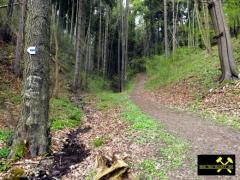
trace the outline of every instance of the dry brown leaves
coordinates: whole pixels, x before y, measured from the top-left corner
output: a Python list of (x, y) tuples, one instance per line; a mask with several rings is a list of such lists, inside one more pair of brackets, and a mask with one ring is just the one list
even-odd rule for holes
[(21, 89), (21, 80), (19, 79), (13, 74), (11, 69), (12, 61), (14, 58), (14, 46), (4, 44), (4, 49), (0, 50), (0, 55), (1, 53), (0, 60), (0, 98), (4, 98), (4, 104), (0, 104), (0, 128), (4, 128), (7, 126), (14, 127), (19, 117), (19, 106), (12, 104), (10, 98), (11, 100), (12, 96), (20, 95)]
[(164, 86), (166, 87), (161, 87), (153, 91), (148, 91), (145, 93), (147, 97), (153, 101), (158, 102), (161, 104), (166, 105), (176, 106), (185, 107), (193, 101), (195, 100), (195, 96), (198, 91), (198, 87), (197, 85), (193, 85), (191, 84), (189, 79), (187, 79), (172, 85)]
[[(80, 134), (78, 137), (81, 142), (86, 145), (87, 148), (90, 149), (90, 156), (86, 158), (83, 162), (72, 167), (70, 172), (61, 179), (86, 179), (87, 175), (92, 172), (96, 172), (96, 168), (95, 164), (96, 158), (99, 154), (104, 154), (102, 155), (109, 158), (113, 157), (113, 154), (124, 154), (128, 157), (126, 159), (127, 163), (136, 163), (145, 157), (148, 157), (151, 150), (141, 146), (134, 142), (130, 141), (127, 134), (129, 125), (123, 122), (119, 117), (121, 110), (118, 108), (106, 111), (101, 111), (95, 110), (96, 101), (94, 100), (88, 104), (87, 112), (86, 117), (84, 120), (84, 124), (82, 128), (87, 127), (92, 128), (88, 132)], [(94, 148), (92, 142), (97, 138), (105, 138), (105, 143), (101, 146), (97, 148)], [(133, 136), (140, 136), (137, 134), (133, 134)], [(133, 169), (130, 171), (134, 171)]]
[(240, 82), (230, 85), (228, 84), (221, 88), (215, 90), (211, 90), (207, 96), (203, 99), (203, 109), (207, 109), (213, 112), (230, 115), (231, 116), (235, 116), (239, 118), (240, 118)]

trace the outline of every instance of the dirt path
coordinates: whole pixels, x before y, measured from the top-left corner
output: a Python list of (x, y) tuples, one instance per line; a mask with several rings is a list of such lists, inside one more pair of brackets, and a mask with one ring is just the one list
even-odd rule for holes
[[(240, 179), (240, 158), (240, 131), (227, 127), (225, 127), (210, 121), (189, 113), (177, 111), (163, 106), (160, 104), (148, 98), (144, 90), (145, 76), (140, 74), (138, 78), (137, 84), (134, 90), (130, 95), (131, 100), (137, 105), (141, 108), (141, 110), (155, 119), (160, 121), (165, 124), (168, 131), (176, 136), (186, 140), (190, 145), (189, 155), (194, 161), (195, 159), (194, 165), (197, 161), (197, 155), (202, 154), (214, 154), (218, 153), (223, 154), (235, 154), (236, 156), (237, 167), (236, 172), (237, 176), (231, 178), (226, 176), (224, 179)], [(186, 171), (178, 170), (175, 171), (175, 176), (170, 174), (170, 179), (196, 179), (197, 175), (197, 172), (195, 168), (194, 176), (190, 173)], [(217, 179), (217, 177), (202, 177), (205, 179)], [(177, 174), (181, 174), (182, 178), (176, 178)], [(220, 180), (224, 178), (219, 177)]]

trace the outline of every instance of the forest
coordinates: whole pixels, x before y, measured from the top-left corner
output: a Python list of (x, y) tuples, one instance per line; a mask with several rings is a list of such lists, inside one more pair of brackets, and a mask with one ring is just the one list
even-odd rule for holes
[[(239, 35), (240, 29), (240, 0), (234, 0), (31, 0), (0, 0), (0, 179), (9, 180), (21, 179), (40, 180), (56, 179), (71, 180), (127, 180), (226, 179), (225, 175), (230, 179), (239, 179), (240, 173), (240, 45)], [(200, 159), (204, 154), (206, 159), (202, 161)], [(211, 163), (211, 155), (216, 157)]]

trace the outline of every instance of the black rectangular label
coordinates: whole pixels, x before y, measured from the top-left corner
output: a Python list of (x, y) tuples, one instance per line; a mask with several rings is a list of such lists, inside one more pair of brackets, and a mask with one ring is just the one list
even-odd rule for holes
[(198, 175), (223, 175), (234, 176), (235, 174), (235, 168), (236, 164), (235, 159), (235, 155), (198, 155)]

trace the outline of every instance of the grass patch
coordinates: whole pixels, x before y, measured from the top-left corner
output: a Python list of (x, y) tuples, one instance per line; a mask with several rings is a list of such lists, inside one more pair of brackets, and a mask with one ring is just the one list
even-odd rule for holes
[(16, 105), (19, 105), (21, 102), (21, 96), (17, 95), (16, 96), (12, 96), (11, 101), (12, 102)]
[(157, 166), (156, 162), (155, 162), (151, 160), (145, 160), (143, 161), (139, 164), (140, 169), (142, 170), (142, 174), (140, 174), (140, 176), (146, 178), (148, 180), (153, 180), (154, 178), (158, 178), (162, 180), (168, 179), (167, 178), (165, 173), (161, 171), (161, 172), (156, 168)]
[(174, 168), (180, 167), (183, 165), (185, 156), (184, 155), (187, 149), (187, 143), (180, 139), (170, 134), (165, 130), (164, 126), (150, 117), (141, 112), (141, 110), (130, 101), (126, 93), (118, 93), (120, 94), (110, 92), (106, 92), (102, 93), (99, 93), (98, 96), (100, 99), (98, 106), (101, 110), (109, 109), (119, 107), (121, 108), (121, 119), (126, 122), (132, 124), (128, 134), (132, 134), (132, 132), (137, 132), (142, 135), (136, 139), (133, 140), (143, 144), (151, 142), (156, 143), (160, 142), (165, 144), (165, 146), (159, 149), (159, 153), (161, 158), (161, 163), (165, 165), (159, 170), (157, 169), (156, 164), (159, 163), (154, 160), (146, 160), (137, 165), (139, 169), (144, 173), (142, 174), (147, 174), (147, 179), (152, 179), (157, 178), (166, 179), (167, 172)]
[(208, 110), (207, 109), (199, 111), (199, 109), (201, 109), (202, 102), (198, 100), (189, 107), (187, 107), (187, 110), (192, 112), (196, 113), (205, 118), (211, 119), (215, 122), (223, 125), (230, 126), (236, 129), (240, 129), (240, 123), (239, 118), (235, 116), (231, 116), (224, 114), (222, 114)]
[(0, 158), (7, 158), (9, 153), (10, 153), (10, 149), (7, 147), (2, 147), (0, 150)]
[(104, 137), (97, 137), (99, 138), (95, 138), (92, 142), (92, 146), (95, 148), (97, 148), (105, 144), (106, 140)]
[(83, 113), (80, 109), (76, 107), (67, 99), (52, 99), (50, 102), (50, 113), (51, 129), (54, 130), (58, 130), (66, 128), (73, 128), (79, 125), (81, 121), (81, 118)]
[[(8, 156), (10, 152), (10, 148), (6, 145), (1, 148), (0, 149), (0, 172), (7, 170), (10, 166), (10, 164), (6, 159)], [(12, 131), (6, 130), (0, 130), (0, 142), (6, 144), (7, 144), (7, 142), (12, 135)]]
[(0, 141), (6, 142), (11, 136), (12, 135), (12, 131), (6, 130), (0, 130)]

